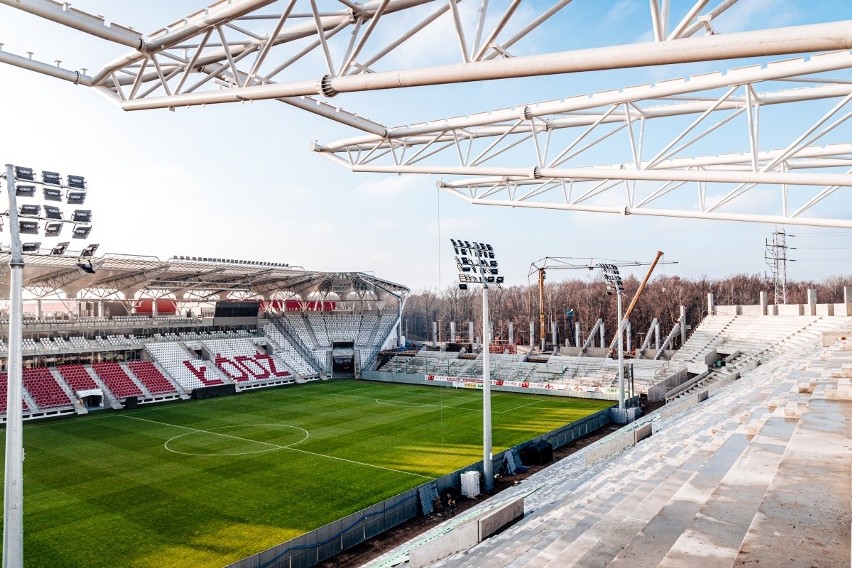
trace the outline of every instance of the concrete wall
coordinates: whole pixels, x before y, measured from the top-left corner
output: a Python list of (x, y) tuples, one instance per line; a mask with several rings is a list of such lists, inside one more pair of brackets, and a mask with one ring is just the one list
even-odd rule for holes
[(634, 444), (652, 435), (652, 423), (649, 422), (633, 430), (634, 434)]
[(649, 388), (647, 393), (649, 402), (657, 402), (665, 399), (666, 392), (688, 380), (688, 373), (686, 369), (682, 369), (670, 377), (654, 386)]
[(762, 306), (758, 305), (752, 305), (748, 306), (739, 306), (739, 313), (736, 315), (750, 315), (754, 316), (759, 315), (765, 315)]
[(799, 316), (804, 315), (804, 306), (800, 304), (783, 304), (781, 305), (776, 305), (775, 308), (776, 314), (780, 316)]
[(469, 549), (479, 542), (479, 527), (477, 522), (472, 521), (438, 537), (410, 551), (409, 556), (409, 565), (413, 568), (420, 568), (431, 564), (454, 553)]
[[(510, 392), (526, 394), (541, 394), (574, 398), (579, 398), (614, 401), (618, 401), (618, 393), (593, 392), (568, 390), (548, 389), (541, 387), (532, 387), (528, 388), (501, 386), (492, 385), (490, 390), (495, 391)], [(426, 381), (423, 374), (392, 373), (380, 371), (364, 371), (361, 379), (382, 382), (398, 383), (445, 388), (453, 388), (444, 383), (437, 383), (433, 381)]]
[[(731, 316), (734, 315), (771, 315), (786, 316), (809, 315), (811, 306), (800, 304), (773, 305), (766, 306), (766, 314), (763, 313), (763, 307), (759, 305), (719, 305), (715, 306), (715, 314)], [(815, 304), (814, 315), (819, 316), (852, 316), (852, 304), (839, 303), (835, 304)]]
[(421, 568), (453, 554), (469, 549), (508, 525), (523, 517), (524, 513), (524, 498), (520, 497), (496, 509), (489, 511), (465, 524), (454, 528), (449, 532), (424, 543), (409, 552), (409, 565), (413, 568)]
[(480, 541), (487, 538), (524, 516), (524, 497), (520, 497), (502, 506), (495, 510), (487, 512), (478, 520)]
[(820, 316), (834, 316), (834, 304), (816, 304), (816, 310), (815, 315)]
[(590, 448), (585, 455), (585, 463), (588, 465), (615, 454), (635, 444), (632, 430), (624, 433)]
[[(590, 347), (585, 350), (585, 356), (592, 358), (601, 358), (607, 356), (609, 352), (608, 348)], [(558, 355), (563, 356), (576, 356), (583, 352), (581, 348), (577, 347), (571, 347), (559, 346)]]
[(835, 344), (838, 340), (843, 339), (847, 339), (852, 337), (852, 327), (848, 330), (842, 331), (826, 331), (821, 334), (821, 345), (824, 347), (829, 347)]

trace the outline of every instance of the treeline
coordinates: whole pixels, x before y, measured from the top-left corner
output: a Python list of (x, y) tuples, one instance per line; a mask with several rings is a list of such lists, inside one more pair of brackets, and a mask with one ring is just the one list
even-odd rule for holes
[[(666, 335), (678, 319), (681, 305), (686, 307), (688, 325), (697, 325), (707, 314), (707, 294), (713, 292), (716, 305), (757, 305), (760, 291), (768, 291), (770, 304), (774, 302), (772, 285), (760, 276), (742, 274), (719, 279), (686, 279), (675, 276), (662, 276), (654, 278), (649, 282), (630, 318), (634, 339), (641, 341), (655, 317), (660, 322), (662, 336)], [(474, 321), (477, 338), (481, 332), (481, 289), (477, 287), (463, 291), (455, 285), (443, 291), (427, 290), (413, 293), (408, 297), (403, 314), (403, 332), (409, 340), (430, 341), (432, 337), (432, 322), (438, 322), (439, 341), (449, 340), (450, 321), (455, 321), (457, 334), (467, 337), (468, 321)], [(608, 342), (613, 336), (617, 318), (616, 295), (607, 296), (603, 282), (591, 282), (577, 279), (546, 283), (544, 294), (546, 329), (550, 340), (551, 321), (556, 326), (562, 345), (569, 327), (566, 315), (568, 309), (574, 310), (574, 320), (581, 323), (581, 334), (585, 339), (599, 317), (603, 318)], [(515, 344), (529, 344), (529, 322), (535, 323), (536, 343), (539, 339), (539, 295), (537, 283), (530, 286), (513, 286), (489, 289), (489, 308), (495, 339), (508, 340), (508, 321), (513, 323)], [(807, 289), (816, 289), (818, 303), (838, 303), (843, 301), (843, 285), (849, 282), (848, 278), (832, 277), (820, 282), (807, 281), (787, 282), (787, 304), (806, 304)], [(624, 280), (623, 304), (625, 311), (641, 281), (631, 276)]]

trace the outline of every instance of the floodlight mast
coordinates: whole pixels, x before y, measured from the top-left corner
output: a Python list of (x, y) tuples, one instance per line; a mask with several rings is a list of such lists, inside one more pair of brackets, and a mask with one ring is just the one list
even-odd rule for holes
[(22, 291), (24, 263), (20, 238), (16, 198), (14, 166), (6, 164), (7, 191), (9, 204), (9, 224), (11, 237), (10, 274), (10, 309), (7, 378), (8, 376), (5, 465), (4, 474), (4, 514), (2, 562), (3, 568), (23, 567), (23, 443), (22, 430), (23, 426), (22, 411)]
[(482, 357), (483, 377), (483, 472), (485, 491), (490, 492), (493, 488), (494, 475), (493, 470), (490, 382), (490, 334), (488, 296), (488, 284), (493, 283), (499, 286), (504, 278), (498, 275), (498, 265), (493, 248), (490, 244), (451, 239), (456, 256), (456, 262), (459, 273), (460, 289), (467, 289), (468, 284), (482, 284), (482, 333), (483, 353)]
[(619, 385), (619, 410), (624, 412), (625, 406), (625, 399), (624, 376), (622, 317), (622, 301), (623, 283), (618, 268), (615, 264), (605, 263), (600, 263), (596, 266), (602, 271), (603, 277), (607, 287), (607, 293), (610, 294), (615, 290), (617, 297), (618, 345), (618, 357), (619, 367), (618, 371)]
[[(41, 243), (21, 243), (20, 233), (39, 234), (39, 220), (49, 221), (45, 226), (45, 236), (58, 238), (64, 223), (73, 224), (72, 238), (86, 238), (91, 230), (91, 210), (75, 210), (71, 220), (66, 220), (57, 207), (48, 205), (44, 207), (31, 205), (17, 207), (17, 196), (34, 197), (36, 185), (42, 185), (45, 201), (62, 201), (60, 175), (55, 172), (42, 171), (42, 180), (37, 180), (33, 169), (7, 164), (5, 174), (9, 208), (10, 246), (9, 332), (7, 366), (7, 381), (6, 436), (5, 459), (2, 568), (18, 568), (23, 566), (23, 406), (22, 364), (23, 286), (24, 253), (39, 254)], [(83, 203), (85, 199), (86, 180), (80, 176), (69, 176), (67, 188), (77, 193), (75, 199), (68, 199), (69, 203)], [(50, 254), (62, 256), (67, 248), (67, 242), (52, 250)], [(15, 183), (19, 179), (27, 183), (19, 186)], [(19, 222), (19, 214), (27, 219)]]
[[(592, 270), (599, 266), (600, 262), (592, 258), (574, 257), (545, 257), (531, 264), (528, 274), (528, 285), (530, 285), (530, 278), (534, 272), (538, 274), (539, 300), (539, 318), (541, 342), (541, 351), (545, 351), (545, 318), (544, 295), (544, 284), (547, 270), (556, 269), (583, 269)], [(629, 316), (635, 303), (648, 280), (653, 269), (658, 263), (663, 253), (658, 251), (657, 256), (651, 263), (651, 268), (642, 283), (639, 290), (628, 308), (625, 319)], [(599, 261), (608, 260), (609, 264), (616, 266), (643, 266), (649, 264), (645, 262), (601, 259)], [(676, 260), (672, 262), (664, 262), (661, 264), (676, 264)]]

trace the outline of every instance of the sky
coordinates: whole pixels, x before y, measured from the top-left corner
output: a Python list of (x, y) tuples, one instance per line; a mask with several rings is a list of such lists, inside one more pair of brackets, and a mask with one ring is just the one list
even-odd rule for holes
[[(449, 242), (450, 237), (492, 243), (507, 284), (527, 284), (531, 264), (546, 256), (588, 257), (650, 262), (659, 249), (672, 264), (659, 268), (657, 274), (718, 278), (737, 273), (762, 274), (767, 271), (765, 240), (771, 237), (773, 225), (472, 206), (436, 189), (437, 177), (353, 174), (308, 150), (312, 141), (326, 142), (357, 135), (353, 130), (274, 101), (126, 113), (93, 90), (0, 64), (0, 162), (86, 176), (95, 221), (91, 241), (100, 243), (100, 252), (166, 257), (183, 255), (283, 262), (313, 270), (370, 272), (415, 290), (445, 288), (455, 282), (455, 267)], [(618, 74), (603, 73), (341, 95), (330, 101), (390, 126), (543, 100), (680, 75), (675, 69), (636, 69)], [(576, 0), (559, 20), (518, 48), (519, 53), (562, 50), (616, 43), (648, 41), (646, 0)], [(0, 6), (0, 41), (11, 54), (34, 52), (34, 58), (72, 69), (86, 68), (90, 74), (126, 50), (5, 6)], [(789, 279), (818, 279), (852, 273), (852, 232), (820, 228), (792, 227)], [(803, 0), (743, 0), (727, 20), (728, 30), (748, 29), (753, 22), (780, 26), (852, 18), (852, 4), (846, 0), (811, 2)], [(73, 6), (148, 33), (204, 7), (204, 2), (186, 0), (133, 2), (78, 0)], [(429, 36), (397, 51), (392, 59), (401, 68), (422, 60), (450, 62), (457, 48), (439, 28)], [(673, 13), (687, 10), (692, 2), (672, 1)], [(529, 1), (519, 9), (540, 10), (543, 3)], [(567, 271), (552, 280), (578, 276)]]

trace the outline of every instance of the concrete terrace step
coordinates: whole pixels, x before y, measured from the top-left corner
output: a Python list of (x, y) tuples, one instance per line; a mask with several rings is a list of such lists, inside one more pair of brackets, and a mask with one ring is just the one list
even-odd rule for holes
[[(641, 418), (653, 425), (653, 436), (619, 453), (586, 466), (586, 448), (486, 502), (507, 500), (520, 490), (526, 493), (526, 518), (469, 550), (439, 561), (435, 566), (550, 568), (566, 566), (694, 567), (766, 565), (849, 566), (852, 454), (849, 427), (852, 400), (842, 400), (839, 381), (847, 381), (852, 399), (852, 380), (840, 376), (844, 365), (852, 365), (852, 351), (820, 347), (816, 341), (789, 341), (762, 365), (744, 373), (740, 380), (711, 389), (709, 400), (676, 412)], [(821, 560), (821, 545), (832, 549), (834, 555)], [(781, 553), (796, 552), (795, 562)]]
[[(850, 530), (849, 513), (852, 502), (850, 479), (852, 472), (852, 443), (849, 420), (852, 415), (852, 401), (823, 399), (826, 384), (822, 383), (815, 391), (789, 442), (773, 479), (740, 547), (733, 566), (752, 566), (757, 564), (769, 566), (793, 565), (800, 566), (850, 566)], [(814, 508), (821, 513), (813, 514)]]
[(646, 479), (642, 480), (628, 496), (575, 542), (563, 547), (562, 552), (546, 567), (553, 568), (566, 565), (587, 566), (604, 566), (616, 557), (626, 544), (658, 514), (660, 510), (706, 463), (709, 453), (705, 451), (697, 451), (676, 468), (673, 464), (657, 469)]
[[(684, 484), (631, 541), (627, 543), (613, 559), (613, 563), (626, 562), (631, 568), (656, 567), (686, 529), (747, 446), (749, 438), (744, 434), (735, 434), (729, 438), (715, 451), (711, 453), (702, 467)], [(580, 566), (592, 566), (592, 563), (579, 563)], [(608, 565), (598, 562), (596, 566)]]
[(659, 565), (668, 568), (730, 567), (737, 554), (748, 527), (762, 501), (766, 490), (774, 475), (786, 446), (795, 428), (795, 423), (778, 416), (774, 416), (765, 422), (759, 433), (752, 439), (740, 458), (723, 479), (689, 526), (680, 536)]

